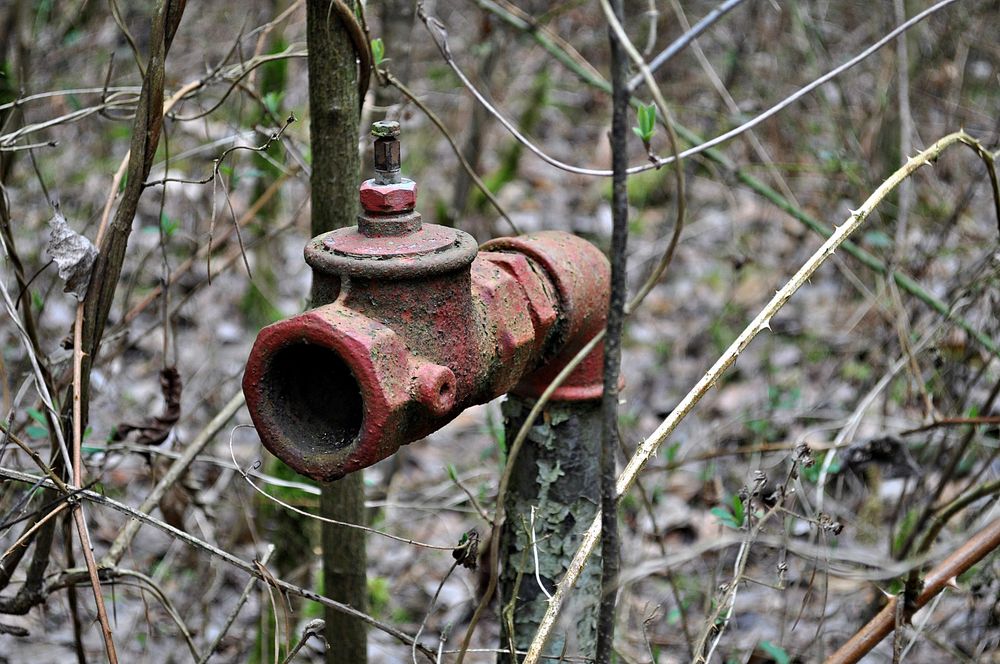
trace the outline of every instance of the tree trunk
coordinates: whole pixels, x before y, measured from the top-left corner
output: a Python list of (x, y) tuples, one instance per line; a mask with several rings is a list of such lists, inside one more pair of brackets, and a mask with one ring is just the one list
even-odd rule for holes
[[(307, 0), (307, 29), (312, 165), (312, 232), (314, 236), (355, 222), (358, 202), (359, 158), (359, 123), (358, 74), (355, 50), (347, 32), (329, 0)], [(364, 611), (367, 603), (365, 538), (363, 531), (323, 523), (324, 595)], [(327, 608), (325, 636), (329, 644), (326, 662), (361, 664), (367, 661), (365, 623)], [(322, 487), (321, 513), (326, 517), (340, 521), (361, 524), (365, 523), (363, 474), (358, 472)], [(354, 1), (346, 3), (354, 10)]]

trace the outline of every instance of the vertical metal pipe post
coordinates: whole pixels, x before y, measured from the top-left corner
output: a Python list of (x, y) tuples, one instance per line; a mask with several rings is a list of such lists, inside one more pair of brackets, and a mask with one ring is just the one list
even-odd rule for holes
[[(600, 505), (599, 457), (601, 446), (601, 412), (599, 400), (551, 402), (535, 422), (517, 458), (505, 498), (506, 521), (502, 529), (500, 549), (500, 573), (501, 649), (508, 651), (498, 656), (498, 663), (516, 662), (508, 653), (512, 646), (519, 651), (527, 650), (547, 606), (547, 593), (551, 594), (566, 570), (583, 534), (598, 512)], [(601, 557), (596, 551), (578, 581), (571, 605), (562, 615), (572, 617), (572, 624), (560, 625), (549, 640), (545, 654), (556, 658), (565, 653), (590, 657), (594, 656), (601, 587)], [(507, 441), (513, 441), (535, 401), (530, 398), (509, 394), (502, 406)]]

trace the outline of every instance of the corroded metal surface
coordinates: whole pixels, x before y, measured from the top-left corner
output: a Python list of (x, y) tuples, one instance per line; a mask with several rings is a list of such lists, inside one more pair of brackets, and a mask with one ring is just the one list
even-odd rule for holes
[[(608, 270), (601, 254), (582, 239), (554, 231), (521, 238), (499, 251), (484, 251), (467, 263), (464, 251), (453, 244), (443, 251), (379, 259), (343, 254), (337, 259), (353, 269), (341, 271), (342, 281), (337, 300), (263, 329), (253, 347), (243, 383), (251, 415), (266, 447), (300, 473), (321, 480), (332, 480), (386, 458), (400, 447), (439, 429), (469, 406), (486, 402), (514, 388), (525, 395), (544, 388), (545, 378), (556, 373), (602, 324), (607, 291), (600, 292), (600, 275)], [(597, 350), (557, 398), (564, 400), (596, 399), (600, 396), (600, 354)], [(310, 252), (328, 251), (321, 237), (310, 244)], [(585, 286), (587, 274), (599, 288)], [(463, 252), (459, 261), (447, 255), (451, 252)], [(386, 261), (396, 261), (392, 270), (385, 270)]]
[[(516, 237), (499, 238), (483, 245), (483, 251), (514, 251), (521, 252), (539, 264), (551, 278), (558, 292), (559, 308), (562, 320), (561, 338), (556, 343), (557, 352), (548, 358), (533, 372), (523, 378), (513, 390), (519, 395), (538, 398), (556, 376), (587, 342), (604, 328), (610, 290), (610, 269), (607, 259), (596, 247), (570, 234), (556, 231), (549, 231)], [(603, 342), (590, 353), (553, 394), (553, 401), (576, 401), (600, 399), (603, 389)]]
[[(392, 210), (362, 197), (364, 208), (357, 227), (324, 234), (309, 242), (304, 254), (314, 273), (316, 308), (261, 330), (247, 364), (243, 385), (250, 414), (265, 446), (295, 470), (316, 480), (329, 481), (372, 464), (445, 425), (470, 405), (484, 403), (516, 387), (518, 393), (535, 397), (583, 345), (603, 327), (608, 297), (609, 266), (602, 253), (587, 242), (568, 233), (550, 232), (492, 241), (479, 253), (472, 237), (460, 230), (423, 224), (417, 212)], [(557, 401), (600, 399), (602, 348), (597, 348), (556, 394)], [(410, 187), (405, 180), (393, 184), (364, 183), (382, 189)]]
[(366, 210), (384, 213), (399, 213), (413, 210), (416, 204), (417, 192), (416, 183), (411, 180), (403, 178), (395, 183), (381, 183), (374, 179), (367, 180), (359, 187), (359, 196), (362, 207)]

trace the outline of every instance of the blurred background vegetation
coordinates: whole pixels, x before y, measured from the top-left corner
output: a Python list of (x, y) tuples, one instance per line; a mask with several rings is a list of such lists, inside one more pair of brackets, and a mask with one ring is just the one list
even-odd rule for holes
[[(743, 524), (741, 489), (781, 482), (802, 443), (816, 462), (795, 480), (796, 508), (771, 521), (757, 542), (716, 662), (818, 661), (852, 634), (902, 583), (935, 511), (965, 493), (997, 483), (1000, 449), (1000, 246), (987, 170), (972, 154), (955, 150), (896, 191), (853, 240), (863, 255), (840, 252), (803, 289), (674, 435), (622, 505), (625, 585), (619, 612), (618, 649), (623, 662), (688, 662), (689, 647), (730, 575)], [(244, 360), (258, 328), (305, 307), (310, 276), (300, 254), (309, 233), (309, 143), (303, 2), (261, 0), (242, 3), (189, 3), (166, 63), (166, 96), (198, 82), (168, 114), (149, 180), (185, 180), (148, 188), (140, 202), (100, 361), (94, 370), (91, 421), (83, 444), (88, 475), (106, 495), (137, 506), (168, 465), (239, 390)], [(1000, 138), (1000, 2), (962, 0), (924, 20), (895, 41), (758, 127), (708, 154), (686, 159), (688, 221), (670, 271), (626, 325), (622, 429), (629, 451), (653, 429), (823, 238), (910, 155), (962, 127), (995, 154)], [(130, 138), (154, 3), (8, 0), (0, 4), (0, 177), (6, 234), (31, 284), (18, 294), (10, 257), (0, 262), (0, 278), (30, 305), (45, 364), (54, 376), (66, 375), (74, 309), (45, 251), (53, 199), (74, 229), (93, 240)], [(446, 26), (455, 60), (499, 111), (546, 152), (576, 166), (609, 167), (610, 96), (590, 82), (608, 78), (606, 21), (595, 3), (471, 0), (427, 4)], [(858, 53), (929, 3), (747, 1), (735, 9), (655, 74), (686, 143), (736, 127)], [(563, 229), (608, 245), (610, 183), (555, 169), (534, 156), (478, 105), (441, 57), (410, 3), (390, 0), (365, 7), (370, 36), (382, 41), (380, 63), (436, 114), (519, 230)], [(492, 508), (504, 446), (499, 406), (477, 408), (365, 474), (374, 526), (422, 541), (454, 544), (469, 528), (487, 529), (469, 496)], [(160, 506), (161, 518), (248, 560), (277, 544), (269, 569), (278, 577), (319, 590), (316, 527), (255, 494), (232, 465), (229, 440), (243, 469), (266, 456), (251, 429), (224, 429)], [(403, 123), (403, 174), (418, 181), (424, 220), (461, 227), (483, 240), (512, 230), (462, 169), (448, 141), (417, 104), (373, 75), (361, 126), (385, 117)], [(432, 608), (431, 598), (453, 562), (449, 554), (369, 539), (370, 613), (412, 635), (426, 618), (425, 642), (464, 632), (481, 580), (464, 570), (449, 577)], [(152, 577), (203, 649), (220, 632), (248, 577), (150, 528), (143, 529), (122, 562)], [(907, 643), (926, 618), (907, 661), (993, 661), (1000, 636), (1000, 563), (994, 555), (972, 569), (905, 633)], [(69, 661), (75, 656), (70, 611), (82, 615), (84, 649), (97, 660), (104, 653), (87, 594), (75, 609), (57, 592), (39, 609), (0, 621), (28, 631), (27, 637), (0, 633), (0, 661)], [(320, 610), (311, 602), (273, 597), (258, 587), (221, 643), (217, 661), (272, 661), (274, 633), (285, 653)], [(147, 590), (116, 583), (105, 588), (123, 661), (184, 661), (189, 655), (175, 623)], [(668, 245), (678, 193), (668, 166), (630, 178), (629, 282), (640, 284)], [(26, 355), (6, 310), (0, 318), (0, 419), (12, 433), (47, 452), (49, 435)], [(625, 27), (636, 44), (654, 55), (717, 4), (709, 1), (632, 0)], [(166, 440), (151, 448), (113, 435), (122, 423), (138, 424), (164, 409), (159, 371), (176, 365), (183, 380), (180, 415)], [(996, 515), (995, 488), (953, 514), (930, 548), (936, 560)], [(279, 463), (266, 461), (268, 491), (297, 506), (316, 510), (316, 489)], [(125, 517), (95, 508), (87, 512), (98, 557), (120, 531)], [(369, 648), (372, 662), (402, 662), (410, 649), (373, 629)], [(0, 483), (0, 524), (22, 509), (24, 486)], [(0, 450), (0, 466), (32, 471), (28, 457), (8, 444)], [(474, 640), (477, 648), (496, 648), (499, 626), (492, 616)], [(61, 544), (53, 548), (52, 574), (71, 564)], [(662, 127), (650, 142), (655, 155), (670, 154)], [(630, 162), (647, 163), (645, 146), (633, 136)], [(298, 653), (299, 661), (320, 661), (318, 640)], [(0, 533), (4, 551), (22, 532), (9, 526)], [(885, 643), (872, 661), (892, 661), (892, 643)]]

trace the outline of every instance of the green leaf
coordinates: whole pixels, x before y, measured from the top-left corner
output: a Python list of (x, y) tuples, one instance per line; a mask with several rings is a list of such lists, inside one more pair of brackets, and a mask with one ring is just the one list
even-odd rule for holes
[(272, 91), (265, 94), (262, 100), (264, 105), (272, 115), (281, 115), (280, 110), (281, 102), (285, 95), (284, 91)]
[(891, 238), (884, 232), (879, 230), (873, 230), (866, 233), (863, 240), (865, 244), (877, 248), (887, 248), (892, 246), (893, 242)]
[(385, 50), (383, 40), (380, 38), (374, 38), (371, 42), (371, 48), (374, 66), (378, 67), (384, 61)]
[(32, 425), (27, 427), (26, 427), (25, 431), (30, 438), (34, 440), (38, 440), (43, 439), (48, 437), (48, 431), (46, 427)]
[(745, 510), (744, 505), (739, 495), (734, 495), (731, 499), (732, 510), (734, 519), (737, 522), (738, 526), (742, 526), (745, 516)]
[(632, 128), (634, 132), (644, 143), (648, 143), (652, 138), (655, 132), (656, 118), (656, 108), (654, 104), (645, 105), (640, 104), (637, 109), (637, 116), (638, 126)]
[(736, 522), (731, 512), (726, 507), (718, 506), (711, 509), (710, 513), (718, 518), (721, 524), (732, 529), (739, 529), (740, 524)]
[(777, 664), (790, 664), (791, 659), (787, 652), (780, 646), (767, 641), (763, 641), (759, 643), (759, 648), (772, 657)]
[(449, 477), (453, 482), (458, 483), (458, 477), (456, 469), (453, 464), (448, 464), (446, 468)]
[(43, 413), (36, 409), (32, 408), (28, 408), (27, 412), (30, 418), (44, 427), (47, 427), (47, 421)]
[(174, 234), (179, 227), (179, 223), (177, 220), (171, 219), (164, 213), (162, 213), (160, 223), (161, 229), (165, 237), (169, 238)]

